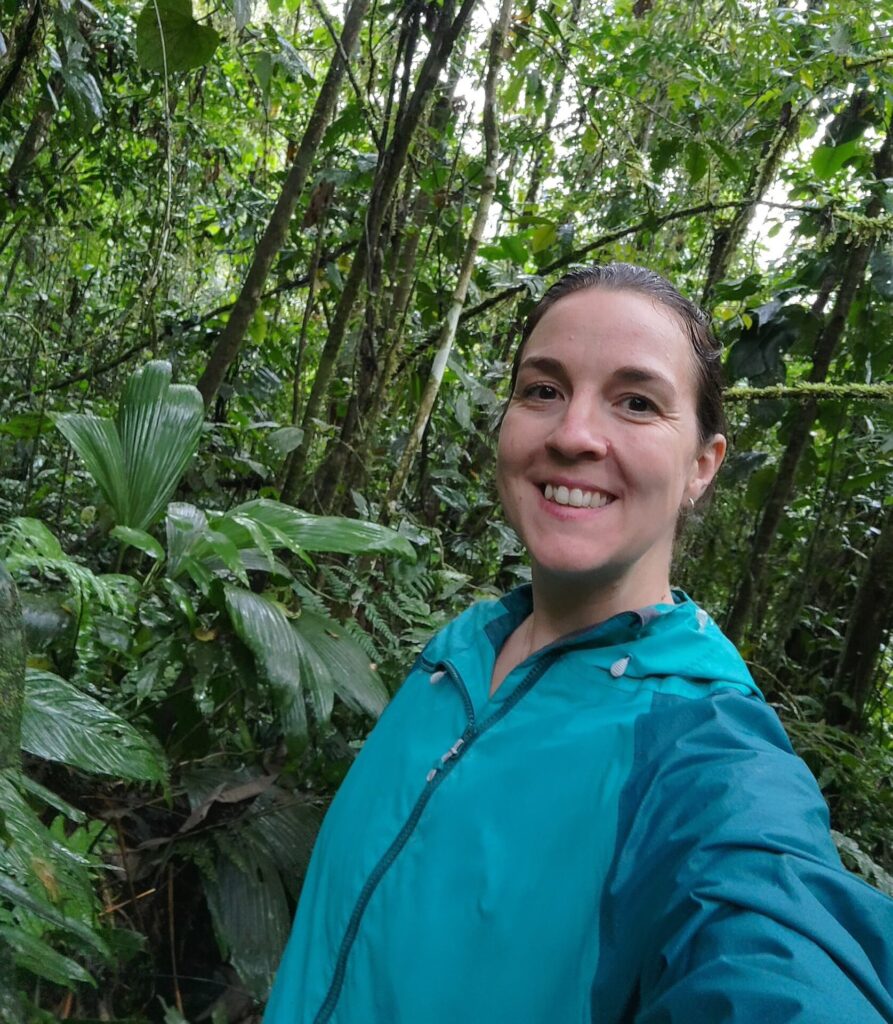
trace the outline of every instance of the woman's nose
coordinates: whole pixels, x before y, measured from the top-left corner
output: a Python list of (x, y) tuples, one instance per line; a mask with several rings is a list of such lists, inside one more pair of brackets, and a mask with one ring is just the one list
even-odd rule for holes
[(590, 457), (600, 459), (607, 455), (610, 445), (606, 429), (605, 414), (599, 407), (598, 402), (581, 400), (571, 400), (546, 439), (547, 446), (557, 453), (567, 458)]

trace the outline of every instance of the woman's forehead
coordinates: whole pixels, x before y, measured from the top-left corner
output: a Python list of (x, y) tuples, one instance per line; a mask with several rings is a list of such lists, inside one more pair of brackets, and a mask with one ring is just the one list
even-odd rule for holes
[(659, 370), (694, 381), (696, 373), (695, 358), (685, 326), (677, 313), (652, 296), (633, 291), (592, 287), (565, 295), (546, 311), (533, 330), (524, 348), (521, 368), (536, 358), (570, 359), (581, 360), (594, 368), (644, 363), (642, 370)]

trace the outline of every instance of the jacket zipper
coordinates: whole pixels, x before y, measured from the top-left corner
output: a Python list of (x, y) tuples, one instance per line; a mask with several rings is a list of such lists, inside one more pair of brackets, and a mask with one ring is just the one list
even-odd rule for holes
[(509, 713), (512, 709), (533, 686), (558, 656), (558, 651), (546, 655), (533, 666), (526, 677), (493, 714), (480, 725), (476, 725), (474, 709), (466, 688), (455, 668), (448, 662), (443, 663), (451, 680), (457, 687), (463, 700), (468, 723), (462, 735), (441, 757), (439, 762), (427, 773), (425, 785), (404, 824), (367, 879), (356, 902), (339, 949), (332, 981), (325, 998), (314, 1020), (314, 1024), (329, 1024), (340, 996), (350, 952), (366, 908), (376, 888), (408, 841), (433, 793), (475, 741)]

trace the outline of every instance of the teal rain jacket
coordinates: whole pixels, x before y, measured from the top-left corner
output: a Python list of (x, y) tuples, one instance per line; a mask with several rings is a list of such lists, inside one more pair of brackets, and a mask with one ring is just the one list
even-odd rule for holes
[(305, 881), (292, 934), (264, 1018), (266, 1024), (762, 1024), (876, 1024), (893, 1021), (893, 902), (843, 869), (830, 837), (825, 802), (735, 649), (703, 611), (679, 592), (675, 605), (625, 613), (541, 649), (512, 671), (492, 698), (488, 689), (496, 652), (530, 610), (530, 588), (521, 588), (500, 601), (476, 604), (432, 639), (365, 744), (326, 816)]

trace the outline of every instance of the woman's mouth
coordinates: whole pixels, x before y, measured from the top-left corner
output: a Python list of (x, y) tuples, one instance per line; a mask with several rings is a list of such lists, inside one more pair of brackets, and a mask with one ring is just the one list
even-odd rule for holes
[(568, 487), (564, 485), (553, 485), (548, 483), (543, 486), (543, 493), (546, 500), (564, 506), (590, 508), (601, 508), (614, 501), (614, 496), (596, 489), (585, 489), (577, 487)]

